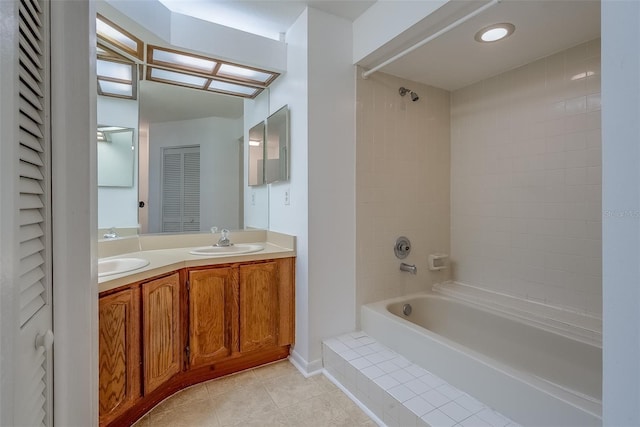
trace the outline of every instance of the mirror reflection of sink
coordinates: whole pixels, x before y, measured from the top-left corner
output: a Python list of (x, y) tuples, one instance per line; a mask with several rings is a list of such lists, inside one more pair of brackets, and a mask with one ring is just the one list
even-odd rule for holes
[(192, 249), (189, 253), (194, 255), (215, 256), (229, 255), (242, 254), (256, 252), (263, 250), (265, 247), (261, 244), (234, 244), (231, 246), (224, 247), (220, 246), (210, 246), (200, 247)]
[(146, 266), (150, 263), (148, 260), (140, 258), (114, 258), (110, 259), (98, 260), (98, 277), (100, 277), (132, 271)]

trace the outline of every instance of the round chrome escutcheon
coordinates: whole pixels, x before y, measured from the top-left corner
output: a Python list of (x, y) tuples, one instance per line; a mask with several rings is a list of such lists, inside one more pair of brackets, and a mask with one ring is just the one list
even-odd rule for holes
[(403, 313), (405, 316), (409, 316), (412, 312), (412, 307), (409, 303), (403, 305)]

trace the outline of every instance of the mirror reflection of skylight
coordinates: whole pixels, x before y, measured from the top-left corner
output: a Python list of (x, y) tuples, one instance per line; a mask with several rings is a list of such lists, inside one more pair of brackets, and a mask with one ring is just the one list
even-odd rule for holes
[(240, 94), (250, 96), (254, 95), (257, 89), (252, 87), (244, 86), (225, 82), (214, 80), (212, 80), (208, 87), (208, 90), (217, 91), (228, 92)]
[(229, 64), (221, 64), (217, 74), (221, 76), (226, 76), (257, 81), (263, 83), (270, 79), (273, 75), (269, 73), (259, 71)]
[(98, 126), (98, 131), (105, 132), (112, 132), (127, 131), (130, 129), (128, 128), (116, 126)]
[(194, 76), (176, 72), (154, 68), (152, 67), (150, 76), (152, 80), (156, 79), (174, 82), (179, 84), (193, 86), (200, 88), (203, 88), (207, 81), (206, 78)]
[(117, 29), (111, 26), (106, 22), (102, 21), (99, 16), (96, 20), (96, 33), (103, 36), (114, 40), (122, 44), (130, 49), (135, 52), (137, 51), (138, 47), (138, 43)]
[(109, 81), (102, 80), (98, 80), (98, 83), (102, 92), (107, 95), (111, 95), (131, 97), (133, 94), (133, 88), (131, 84), (118, 83)]
[(96, 71), (98, 76), (103, 77), (107, 77), (113, 79), (132, 81), (132, 69), (131, 65), (127, 64), (109, 61), (98, 59), (96, 65)]
[(216, 65), (215, 61), (200, 58), (167, 51), (157, 49), (153, 49), (153, 60), (154, 62), (158, 61), (190, 68), (195, 70), (202, 71), (209, 73), (213, 72)]

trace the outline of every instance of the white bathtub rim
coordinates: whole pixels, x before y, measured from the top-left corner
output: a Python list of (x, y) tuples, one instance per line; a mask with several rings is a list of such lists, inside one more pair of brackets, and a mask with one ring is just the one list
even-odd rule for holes
[[(467, 347), (393, 314), (386, 309), (388, 305), (408, 300), (412, 298), (428, 296), (448, 300), (452, 300), (459, 304), (464, 302), (430, 292), (422, 292), (368, 304), (362, 306), (362, 310), (370, 310), (401, 326), (406, 327), (419, 334), (424, 335), (436, 342), (454, 351), (462, 353), (477, 362), (517, 381), (524, 381), (540, 392), (557, 399), (575, 408), (598, 418), (602, 419), (602, 404), (600, 400), (568, 389), (552, 382), (528, 373), (520, 371), (508, 365)], [(363, 324), (365, 332), (377, 339), (371, 331), (367, 331)], [(402, 354), (401, 349), (391, 349)], [(390, 344), (381, 341), (385, 346)], [(419, 365), (419, 361), (411, 361)], [(423, 366), (427, 371), (429, 367)], [(548, 388), (553, 388), (553, 393)]]
[[(440, 295), (445, 295), (457, 301), (465, 301), (474, 306), (481, 306), (492, 311), (498, 311), (538, 325), (544, 329), (584, 343), (602, 348), (602, 319), (594, 315), (580, 312), (566, 308), (520, 298), (460, 282), (448, 281), (441, 283), (435, 284), (431, 291)], [(450, 288), (453, 286), (473, 290), (474, 294)], [(599, 322), (599, 329), (590, 327), (587, 323)], [(552, 317), (549, 312), (556, 312)], [(570, 321), (566, 316), (574, 318)]]

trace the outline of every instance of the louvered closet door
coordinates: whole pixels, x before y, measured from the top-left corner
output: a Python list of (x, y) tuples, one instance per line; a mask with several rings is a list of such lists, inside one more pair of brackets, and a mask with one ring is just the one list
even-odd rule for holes
[(185, 147), (165, 148), (163, 152), (162, 173), (162, 187), (161, 191), (162, 197), (162, 232), (195, 232), (200, 231), (200, 153), (199, 146)]
[(19, 0), (19, 79), (16, 83), (19, 91), (19, 130), (17, 144), (19, 151), (18, 181), (19, 201), (18, 227), (19, 245), (19, 267), (15, 280), (19, 287), (20, 298), (17, 340), (17, 360), (15, 408), (15, 425), (26, 426), (52, 425), (52, 346), (51, 275), (51, 222), (50, 169), (49, 82), (49, 45), (48, 2), (34, 0)]

